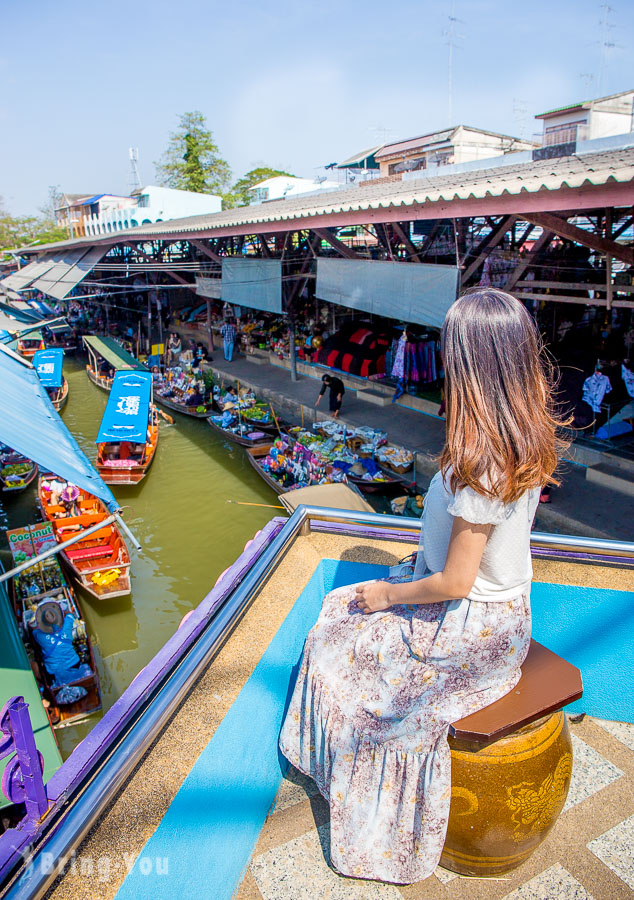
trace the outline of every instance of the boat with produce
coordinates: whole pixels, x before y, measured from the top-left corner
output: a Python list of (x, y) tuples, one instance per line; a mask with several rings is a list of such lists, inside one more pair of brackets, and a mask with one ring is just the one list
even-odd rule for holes
[[(328, 811), (312, 782), (287, 765), (279, 753), (279, 733), (295, 684), (305, 638), (320, 614), (324, 593), (351, 584), (389, 576), (389, 569), (418, 548), (421, 521), (341, 508), (301, 505), (288, 519), (277, 516), (266, 524), (159, 652), (149, 662), (57, 773), (46, 817), (24, 817), (18, 829), (0, 837), (0, 885), (8, 897), (43, 896), (52, 888), (72, 897), (80, 868), (85, 896), (105, 896), (101, 870), (90, 863), (103, 851), (117, 877), (106, 888), (122, 898), (212, 896), (217, 900), (260, 894), (285, 900), (322, 895), (324, 882), (332, 896), (358, 896), (356, 884), (328, 869)], [(450, 724), (452, 798), (441, 866), (453, 872), (488, 877), (495, 895), (516, 891), (537, 872), (556, 864), (572, 871), (580, 852), (630, 813), (631, 780), (627, 774), (595, 793), (575, 792), (554, 838), (547, 836), (565, 805), (573, 771), (586, 772), (588, 753), (579, 736), (591, 736), (624, 760), (623, 724), (634, 721), (631, 681), (634, 638), (628, 617), (634, 550), (632, 543), (536, 533), (530, 538), (534, 574), (531, 597), (535, 641), (513, 691), (478, 712)], [(527, 783), (546, 792), (539, 816), (525, 815)], [(557, 834), (581, 818), (588, 828), (564, 847)], [(589, 637), (604, 635), (607, 617), (618, 631), (608, 640), (579, 640), (579, 622)], [(44, 862), (61, 847), (74, 866), (60, 869)], [(433, 874), (421, 890), (448, 896), (446, 887)], [(622, 813), (605, 824), (606, 789)], [(562, 707), (570, 713), (597, 717), (570, 727)], [(306, 889), (306, 871), (317, 872), (318, 890)], [(400, 893), (390, 885), (380, 885), (376, 896)], [(179, 755), (179, 778), (170, 763), (176, 748)], [(628, 847), (622, 840), (617, 853), (626, 859)], [(359, 642), (362, 652), (375, 653), (377, 648)], [(553, 896), (538, 888), (525, 896)], [(615, 875), (606, 871), (605, 878), (611, 888)], [(526, 869), (515, 869), (534, 854)], [(421, 897), (419, 885), (408, 894)], [(592, 771), (600, 775), (601, 757)]]
[(38, 467), (36, 463), (13, 450), (5, 445), (0, 444), (0, 484), (4, 493), (15, 493), (23, 490), (34, 481), (38, 474)]
[(243, 447), (251, 447), (271, 444), (272, 436), (257, 428), (257, 426), (243, 422), (240, 417), (227, 410), (221, 415), (216, 414), (208, 417), (207, 422), (215, 433)]
[(62, 349), (67, 356), (75, 353), (77, 349), (77, 338), (74, 331), (66, 320), (58, 321), (46, 325), (46, 345), (48, 349)]
[[(350, 429), (337, 423), (321, 422), (314, 425), (316, 433), (300, 428), (292, 428), (288, 431), (291, 440), (301, 444), (305, 451), (319, 462), (325, 462), (342, 471), (349, 482), (354, 484), (365, 493), (384, 493), (391, 492), (395, 489), (402, 491), (406, 485), (410, 484), (412, 479), (392, 468), (388, 468), (377, 461), (383, 449), (378, 442), (387, 438), (383, 433), (364, 428)], [(402, 454), (408, 454), (411, 458), (409, 468), (412, 468), (413, 454), (403, 449)], [(374, 439), (369, 441), (371, 431)]]
[(115, 372), (122, 370), (147, 371), (147, 368), (128, 352), (113, 338), (106, 336), (98, 337), (94, 335), (84, 335), (82, 339), (88, 353), (89, 361), (86, 366), (86, 371), (89, 378), (94, 384), (106, 391), (110, 391)]
[[(98, 673), (90, 640), (74, 592), (67, 582), (55, 556), (51, 556), (16, 574), (12, 580), (12, 603), (19, 633), (37, 678), (49, 718), (54, 727), (74, 725), (101, 709), (101, 693)], [(56, 544), (53, 527), (50, 522), (10, 530), (6, 532), (14, 564), (18, 566), (37, 556)]]
[(63, 359), (64, 351), (60, 348), (49, 348), (35, 352), (33, 363), (42, 384), (46, 389), (53, 405), (56, 410), (60, 411), (66, 403), (68, 398), (69, 386), (67, 381), (63, 374)]
[(154, 401), (163, 407), (194, 418), (207, 419), (216, 408), (213, 398), (210, 394), (210, 384), (203, 375), (195, 376), (178, 367), (169, 369), (157, 376), (154, 385)]
[(155, 457), (159, 434), (158, 412), (152, 402), (152, 375), (148, 372), (117, 371), (115, 375), (97, 437), (97, 453), (96, 468), (104, 482), (108, 484), (137, 484), (145, 477)]
[(346, 476), (341, 470), (317, 460), (305, 452), (299, 443), (292, 444), (286, 435), (272, 443), (246, 449), (249, 462), (267, 484), (278, 494), (313, 485), (347, 483)]
[[(76, 584), (97, 599), (108, 599), (128, 595), (131, 589), (130, 578), (130, 558), (127, 546), (116, 524), (111, 522), (61, 552), (62, 559)], [(44, 473), (38, 481), (38, 500), (44, 519), (52, 523), (56, 542), (61, 543), (110, 517), (106, 504), (92, 494), (50, 473)]]

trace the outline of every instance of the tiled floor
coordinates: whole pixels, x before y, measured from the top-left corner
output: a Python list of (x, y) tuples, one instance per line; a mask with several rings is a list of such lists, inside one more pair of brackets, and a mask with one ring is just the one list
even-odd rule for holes
[(235, 900), (413, 900), (545, 900), (623, 900), (634, 897), (634, 725), (585, 718), (580, 722), (571, 722), (574, 754), (573, 778), (565, 809), (549, 837), (521, 867), (495, 879), (466, 878), (439, 868), (432, 877), (416, 885), (398, 886), (345, 878), (336, 874), (329, 866), (329, 830), (327, 805), (317, 792), (314, 783), (292, 769), (280, 789), (275, 807), (268, 819)]

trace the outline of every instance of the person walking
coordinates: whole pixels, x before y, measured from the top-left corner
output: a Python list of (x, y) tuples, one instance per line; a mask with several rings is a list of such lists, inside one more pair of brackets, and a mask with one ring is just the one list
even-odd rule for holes
[(223, 339), (224, 357), (226, 361), (232, 361), (236, 334), (235, 326), (232, 319), (230, 319), (220, 328), (220, 333)]
[(322, 376), (322, 386), (314, 407), (318, 407), (322, 397), (325, 393), (327, 388), (330, 388), (329, 403), (329, 408), (332, 413), (334, 418), (338, 418), (342, 403), (343, 396), (345, 392), (345, 386), (340, 378), (326, 374)]
[(425, 500), (420, 548), (409, 574), (337, 588), (325, 596), (317, 623), (307, 637), (293, 693), (280, 735), (280, 750), (293, 765), (313, 779), (330, 806), (330, 850), (332, 867), (342, 875), (397, 883), (412, 883), (431, 876), (439, 862), (446, 834), (451, 793), (448, 725), (500, 699), (515, 687), (530, 644), (531, 526), (543, 484), (558, 484), (554, 472), (566, 442), (558, 436), (559, 427), (569, 423), (558, 419), (552, 397), (553, 383), (533, 320), (520, 302), (502, 291), (486, 287), (460, 297), (447, 312), (441, 340), (446, 376), (447, 430), (439, 471), (432, 480)]

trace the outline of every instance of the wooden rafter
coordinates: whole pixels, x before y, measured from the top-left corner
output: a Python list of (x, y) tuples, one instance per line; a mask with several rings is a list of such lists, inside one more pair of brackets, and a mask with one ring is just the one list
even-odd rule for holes
[(261, 248), (262, 256), (265, 258), (271, 258), (271, 252), (265, 235), (259, 233), (257, 236)]
[(548, 245), (554, 236), (552, 231), (544, 229), (541, 235), (537, 240), (531, 249), (518, 263), (504, 285), (504, 290), (510, 291), (522, 277), (527, 268), (535, 264), (544, 247)]
[(355, 251), (344, 243), (329, 230), (327, 229), (313, 229), (314, 234), (318, 236), (320, 239), (325, 241), (339, 253), (346, 258), (353, 259), (359, 258)]
[(619, 244), (615, 241), (581, 229), (569, 222), (551, 213), (542, 212), (522, 215), (526, 220), (542, 227), (550, 230), (560, 237), (573, 241), (596, 251), (608, 254), (630, 265), (634, 265), (634, 248)]
[(462, 284), (466, 284), (469, 279), (484, 262), (492, 249), (496, 247), (503, 239), (508, 230), (512, 227), (517, 217), (513, 215), (505, 217), (495, 225), (493, 229), (477, 248), (478, 255), (469, 264), (462, 274), (461, 279)]
[(395, 222), (393, 225), (394, 230), (403, 245), (409, 254), (410, 258), (412, 262), (420, 263), (421, 261), (419, 257), (419, 251), (412, 242), (408, 234), (407, 233), (403, 224)]
[(165, 273), (167, 276), (172, 278), (173, 280), (196, 293), (197, 293), (197, 289), (196, 284), (188, 281), (183, 277), (177, 273), (171, 270), (166, 270)]
[(189, 239), (190, 244), (216, 263), (221, 264), (222, 262), (222, 257), (220, 256), (202, 241), (194, 239)]

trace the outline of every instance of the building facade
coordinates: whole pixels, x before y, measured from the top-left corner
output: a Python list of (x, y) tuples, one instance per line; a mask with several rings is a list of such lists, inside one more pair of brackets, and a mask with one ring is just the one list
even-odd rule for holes
[(589, 101), (585, 101), (551, 110), (534, 117), (543, 122), (542, 147), (556, 146), (624, 134), (634, 130), (634, 89)]

